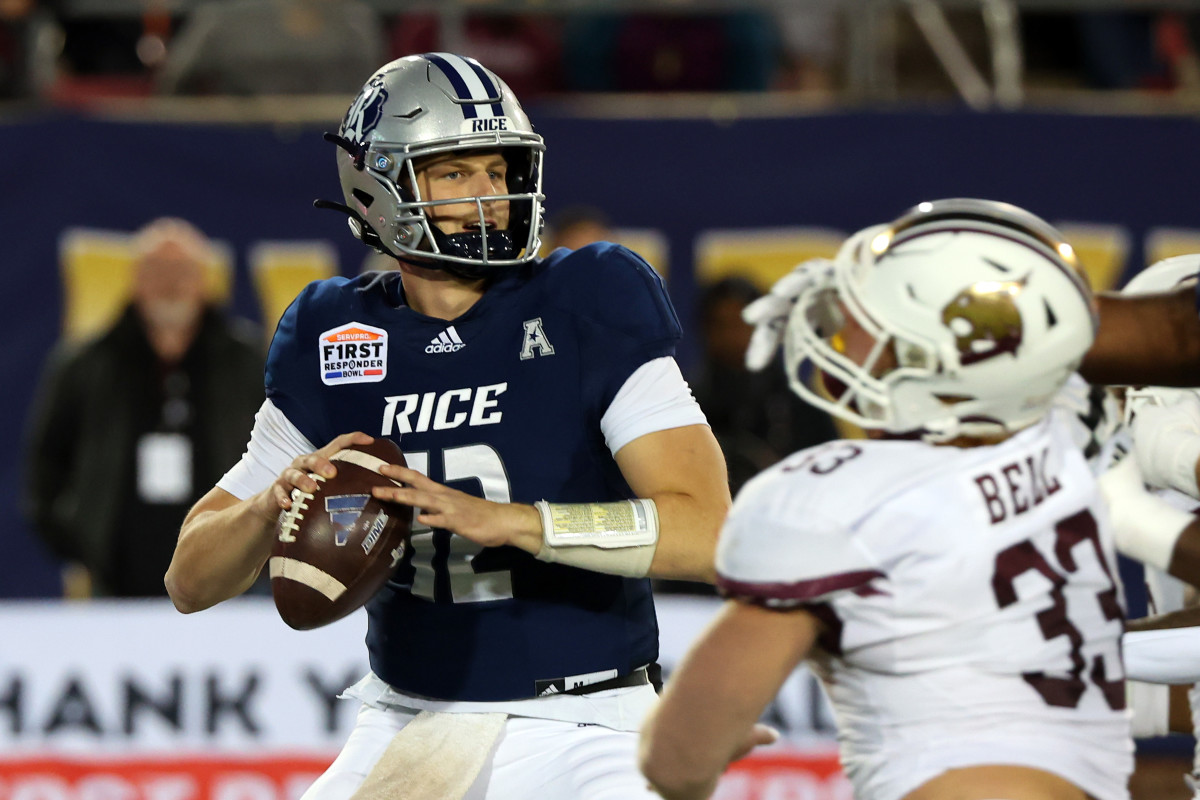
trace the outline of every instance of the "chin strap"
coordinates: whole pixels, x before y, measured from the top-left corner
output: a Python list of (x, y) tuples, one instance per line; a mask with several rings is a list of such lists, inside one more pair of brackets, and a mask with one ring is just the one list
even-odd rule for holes
[(319, 199), (313, 201), (314, 208), (333, 210), (347, 215), (349, 225), (354, 236), (368, 246), (383, 254), (398, 257), (395, 253), (385, 246), (381, 238), (370, 226), (365, 219), (353, 209), (341, 203)]

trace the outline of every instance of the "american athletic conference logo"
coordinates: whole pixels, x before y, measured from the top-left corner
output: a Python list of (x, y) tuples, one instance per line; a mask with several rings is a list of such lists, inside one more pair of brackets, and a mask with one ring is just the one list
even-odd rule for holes
[(342, 124), (341, 135), (352, 142), (362, 142), (365, 138), (376, 126), (382, 117), (383, 106), (388, 97), (388, 92), (383, 86), (383, 76), (376, 76), (365, 85), (348, 110)]
[(431, 340), (430, 344), (426, 346), (425, 351), (428, 354), (457, 352), (466, 346), (452, 324)]

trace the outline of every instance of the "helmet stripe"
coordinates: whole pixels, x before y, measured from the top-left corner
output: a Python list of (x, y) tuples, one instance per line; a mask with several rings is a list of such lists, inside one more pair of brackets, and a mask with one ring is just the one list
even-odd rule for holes
[[(479, 78), (488, 97), (494, 97), (498, 98), (501, 96), (500, 92), (488, 75), (485, 69), (475, 59), (467, 58), (463, 58), (464, 62), (470, 67)], [(505, 115), (500, 101), (491, 105), (493, 116), (501, 117)]]
[(460, 100), (469, 102), (460, 103), (465, 118), (475, 118), (480, 116), (480, 111), (485, 111), (491, 116), (505, 116), (501, 104), (498, 102), (485, 106), (483, 102), (500, 96), (498, 90), (481, 65), (471, 59), (467, 59), (448, 53), (429, 53), (424, 56), (439, 68), (450, 82)]
[[(430, 53), (423, 56), (429, 61), (440, 69), (450, 82), (460, 100), (473, 100), (472, 95), (461, 74), (439, 54)], [(473, 118), (478, 116), (474, 104), (461, 104), (465, 118)]]

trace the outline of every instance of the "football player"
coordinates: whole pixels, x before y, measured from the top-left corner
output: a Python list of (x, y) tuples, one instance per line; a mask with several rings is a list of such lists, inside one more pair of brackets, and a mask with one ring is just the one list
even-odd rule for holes
[[(1189, 685), (1200, 671), (1200, 618), (1195, 589), (1159, 571), (1147, 567), (1146, 580), (1150, 616), (1129, 621), (1123, 641), (1135, 736), (1164, 735), (1172, 731), (1195, 734), (1200, 719), (1200, 689)], [(1200, 430), (1191, 420), (1200, 403), (1194, 390), (1147, 386), (1121, 390), (1125, 424), (1124, 450), (1130, 447), (1128, 432), (1134, 433), (1132, 448), (1147, 482), (1161, 498), (1177, 508), (1194, 513), (1198, 510), (1195, 461), (1200, 447)], [(1200, 255), (1182, 255), (1157, 262), (1138, 273), (1122, 290), (1122, 294), (1134, 297), (1194, 288), (1200, 271)], [(1186, 777), (1196, 799), (1200, 797), (1200, 751), (1196, 751), (1192, 774)]]
[(681, 329), (661, 279), (639, 256), (609, 242), (537, 257), (543, 214), (543, 141), (502, 79), (470, 58), (433, 52), (389, 62), (367, 81), (333, 136), (345, 203), (322, 203), (345, 212), (355, 237), (395, 259), (395, 271), (311, 283), (283, 315), (270, 348), (263, 405), (244, 456), (186, 518), (166, 583), (180, 611), (198, 612), (249, 587), (270, 554), (273, 522), (294, 489), (312, 492), (315, 475), (334, 474), (329, 456), (348, 443), (388, 437), (400, 444), (409, 466), (382, 469), (404, 487), (376, 490), (376, 497), (416, 508), (411, 545), (390, 582), (368, 605), (370, 674), (346, 693), (362, 702), (356, 726), (338, 759), (304, 796), (309, 800), (374, 797), (438, 799), (653, 797), (636, 767), (636, 730), (656, 696), (657, 626), (648, 577), (712, 581), (716, 534), (730, 501), (722, 455), (673, 358)]
[[(806, 657), (823, 681), (838, 718), (842, 765), (858, 797), (876, 800), (1085, 800), (1124, 800), (1133, 760), (1119, 642), (1123, 620), (1109, 508), (1055, 396), (1090, 348), (1097, 328), (1096, 306), (1070, 247), (1050, 225), (1022, 209), (978, 199), (923, 203), (891, 224), (857, 233), (831, 263), (815, 263), (786, 278), (785, 361), (796, 393), (870, 433), (867, 440), (836, 442), (799, 452), (754, 479), (739, 493), (721, 534), (717, 554), (718, 585), (729, 600), (676, 672), (643, 731), (643, 771), (665, 798), (707, 798), (728, 761), (769, 735), (754, 723), (787, 675)], [(1172, 517), (1173, 530), (1128, 548), (1172, 570), (1175, 540), (1188, 524)], [(817, 369), (821, 390), (805, 379)]]

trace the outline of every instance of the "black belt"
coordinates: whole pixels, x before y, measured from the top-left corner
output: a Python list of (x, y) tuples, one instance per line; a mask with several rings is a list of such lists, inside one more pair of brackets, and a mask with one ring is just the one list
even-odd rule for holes
[(646, 667), (642, 667), (624, 676), (620, 676), (570, 688), (565, 688), (566, 679), (538, 681), (536, 691), (538, 696), (558, 694), (584, 695), (612, 689), (650, 685), (654, 685), (657, 692), (661, 686), (661, 668), (655, 663)]

